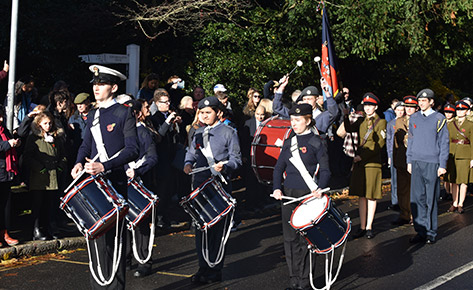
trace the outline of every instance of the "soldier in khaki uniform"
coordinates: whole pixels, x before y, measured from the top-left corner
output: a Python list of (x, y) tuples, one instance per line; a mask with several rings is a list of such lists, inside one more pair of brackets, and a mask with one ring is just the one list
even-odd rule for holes
[(463, 101), (458, 101), (456, 104), (456, 110), (457, 116), (452, 122), (448, 123), (447, 127), (449, 131), (450, 148), (449, 152), (450, 158), (453, 162), (448, 163), (447, 172), (449, 172), (450, 181), (453, 185), (452, 189), (453, 203), (448, 212), (464, 213), (463, 205), (466, 195), (468, 183), (472, 181), (473, 177), (471, 167), (473, 167), (473, 139), (473, 122), (466, 119), (467, 110), (469, 109), (469, 105)]
[[(446, 192), (445, 196), (443, 196), (439, 197), (444, 200), (453, 200), (452, 196), (452, 192), (453, 184), (451, 181), (452, 177), (450, 176), (451, 174), (451, 169), (449, 172), (448, 168), (453, 168), (454, 166), (454, 161), (450, 155), (449, 158), (447, 162), (447, 173), (443, 176), (444, 186)], [(455, 110), (456, 112), (455, 105), (448, 103), (444, 106), (443, 110), (447, 121), (447, 124), (455, 120)]]
[(360, 230), (353, 236), (357, 238), (365, 236), (369, 239), (374, 237), (372, 226), (376, 209), (377, 200), (382, 198), (381, 189), (381, 180), (382, 176), (381, 167), (381, 150), (384, 146), (386, 141), (386, 121), (377, 115), (376, 111), (379, 100), (373, 93), (366, 93), (363, 98), (364, 109), (366, 117), (351, 124), (346, 116), (344, 120), (344, 124), (347, 132), (357, 132), (360, 139), (360, 145), (359, 145), (354, 158), (353, 170), (350, 182), (350, 194), (359, 196)]
[(406, 154), (408, 137), (409, 123), (410, 116), (416, 112), (418, 105), (417, 98), (414, 96), (406, 96), (403, 100), (405, 107), (406, 115), (396, 120), (395, 127), (393, 150), (393, 162), (398, 178), (398, 201), (400, 209), (400, 214), (397, 220), (392, 223), (394, 225), (403, 225), (409, 223), (411, 219), (410, 198), (410, 186), (411, 176), (407, 170)]

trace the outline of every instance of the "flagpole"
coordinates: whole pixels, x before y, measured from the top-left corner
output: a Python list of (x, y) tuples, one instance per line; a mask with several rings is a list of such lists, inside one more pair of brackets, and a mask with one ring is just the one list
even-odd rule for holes
[(16, 54), (17, 32), (18, 12), (19, 0), (12, 0), (11, 25), (10, 43), (9, 66), (8, 91), (7, 96), (7, 129), (11, 132), (13, 132), (13, 123), (14, 111), (13, 113), (14, 105), (14, 87), (15, 83), (16, 63)]

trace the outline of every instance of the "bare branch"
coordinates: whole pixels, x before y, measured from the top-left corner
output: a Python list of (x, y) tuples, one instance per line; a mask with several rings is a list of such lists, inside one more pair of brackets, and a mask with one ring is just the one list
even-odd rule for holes
[(248, 0), (185, 0), (165, 1), (158, 5), (154, 6), (144, 4), (137, 0), (133, 0), (128, 6), (116, 5), (124, 12), (114, 14), (124, 20), (121, 22), (132, 22), (138, 25), (146, 37), (150, 39), (154, 39), (158, 36), (170, 30), (186, 34), (190, 33), (201, 28), (207, 23), (213, 20), (223, 20), (234, 21), (235, 16), (250, 6)]

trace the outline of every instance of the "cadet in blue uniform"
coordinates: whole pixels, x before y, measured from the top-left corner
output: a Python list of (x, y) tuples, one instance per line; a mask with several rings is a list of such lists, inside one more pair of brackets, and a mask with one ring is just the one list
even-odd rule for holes
[[(235, 130), (229, 126), (224, 124), (219, 121), (221, 110), (219, 109), (220, 103), (216, 97), (212, 96), (204, 99), (199, 102), (198, 107), (200, 111), (200, 117), (206, 126), (197, 129), (185, 157), (185, 162), (184, 173), (189, 174), (193, 167), (198, 168), (210, 166), (208, 160), (201, 149), (205, 148), (204, 141), (210, 147), (213, 157), (214, 165), (212, 170), (207, 170), (194, 174), (192, 184), (194, 190), (196, 188), (213, 175), (222, 174), (228, 183), (228, 185), (222, 184), (227, 193), (231, 194), (231, 189), (230, 178), (232, 173), (242, 165), (240, 148), (237, 134)], [(190, 279), (194, 283), (208, 283), (221, 281), (222, 277), (221, 271), (224, 263), (224, 259), (212, 268), (207, 264), (202, 255), (202, 232), (196, 229), (196, 248), (199, 259), (199, 271)], [(225, 225), (225, 221), (221, 221), (208, 230), (209, 257), (211, 261), (215, 260)], [(222, 161), (227, 161), (226, 165)], [(205, 140), (208, 135), (208, 141)]]
[[(321, 136), (322, 135), (326, 134), (328, 129), (336, 120), (338, 113), (338, 106), (335, 100), (332, 96), (328, 96), (326, 101), (327, 109), (326, 111), (322, 111), (322, 106), (317, 102), (323, 97), (315, 86), (307, 86), (301, 93), (296, 102), (297, 104), (304, 103), (311, 105), (312, 109), (312, 115), (315, 122), (315, 127)], [(274, 113), (279, 115), (284, 118), (289, 118), (289, 109), (282, 104), (282, 96), (284, 89), (288, 82), (289, 77), (284, 77), (282, 82), (275, 92), (273, 103), (273, 109)], [(322, 88), (326, 87), (326, 82), (322, 77), (321, 82)]]
[[(137, 142), (136, 123), (130, 109), (116, 102), (114, 96), (118, 89), (118, 83), (126, 78), (122, 73), (112, 69), (97, 65), (93, 65), (88, 68), (94, 73), (93, 82), (93, 92), (99, 109), (91, 110), (88, 120), (83, 142), (79, 149), (75, 165), (72, 170), (71, 174), (74, 180), (84, 167), (86, 173), (93, 175), (106, 172), (106, 177), (120, 194), (126, 197), (127, 193), (127, 177), (125, 173), (124, 165), (138, 157), (139, 148)], [(108, 279), (113, 271), (111, 258), (113, 254), (116, 229), (112, 227), (106, 234), (96, 240), (98, 253), (104, 277)], [(117, 273), (111, 283), (106, 287), (112, 289), (125, 289), (125, 259), (126, 239), (121, 239), (124, 243)], [(92, 242), (90, 255), (93, 265), (97, 265), (96, 249)], [(97, 134), (93, 135), (92, 130), (99, 127), (103, 146), (96, 140)], [(95, 279), (91, 276), (92, 288), (102, 288)], [(118, 233), (124, 233), (123, 219)], [(91, 161), (100, 152), (99, 160)]]
[(449, 152), (449, 133), (446, 124), (446, 117), (432, 109), (434, 101), (434, 92), (429, 89), (423, 89), (417, 94), (418, 105), (421, 110), (412, 115), (409, 122), (409, 130), (407, 150), (406, 154), (407, 158), (407, 170), (411, 174), (411, 208), (415, 229), (418, 234), (409, 240), (414, 243), (426, 242), (433, 245), (436, 241), (438, 222), (438, 202), (440, 191), (440, 186), (439, 177), (446, 173), (446, 168)]
[[(153, 168), (158, 162), (158, 157), (155, 143), (153, 139), (153, 133), (148, 129), (144, 123), (146, 115), (143, 111), (149, 112), (146, 106), (150, 106), (145, 102), (140, 102), (143, 100), (131, 100), (125, 104), (133, 110), (136, 120), (137, 133), (139, 146), (139, 156), (137, 160), (126, 165), (125, 167), (128, 178), (133, 179), (140, 178), (144, 185), (149, 189), (154, 189), (152, 185), (154, 184), (153, 177)], [(148, 256), (148, 248), (150, 236), (150, 231), (151, 215), (138, 225), (135, 232), (135, 240), (137, 252), (142, 259)], [(149, 259), (145, 264), (138, 264), (137, 270), (134, 273), (134, 277), (141, 278), (150, 274), (152, 266), (152, 259)], [(131, 255), (132, 251), (131, 238), (131, 231), (127, 231), (128, 235), (127, 244), (127, 264), (131, 264)]]
[[(314, 176), (318, 165), (320, 168), (317, 175), (317, 181), (319, 189), (312, 191), (314, 196), (320, 198), (321, 196), (320, 189), (324, 188), (328, 185), (330, 174), (327, 149), (322, 140), (313, 133), (310, 129), (313, 125), (312, 112), (312, 107), (308, 104), (298, 104), (289, 111), (291, 118), (291, 126), (297, 139), (297, 147), (301, 159), (310, 176)], [(293, 211), (298, 204), (294, 203), (282, 206), (282, 219), (284, 242), (285, 255), (289, 270), (291, 287), (287, 289), (310, 289), (309, 275), (310, 273), (309, 257), (309, 253), (305, 239), (293, 229), (289, 223)], [(275, 199), (281, 200), (283, 195), (297, 198), (305, 195), (310, 192), (309, 185), (305, 183), (299, 168), (294, 165), (289, 159), (293, 156), (291, 150), (291, 140), (294, 135), (293, 133), (285, 142), (273, 173), (273, 195)], [(282, 185), (284, 171), (287, 175), (284, 184), (284, 190)]]

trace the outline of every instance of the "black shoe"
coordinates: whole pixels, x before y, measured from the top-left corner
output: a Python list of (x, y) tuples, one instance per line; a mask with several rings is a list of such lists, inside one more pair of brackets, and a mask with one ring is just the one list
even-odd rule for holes
[(436, 238), (431, 236), (428, 236), (426, 242), (426, 244), (435, 244), (436, 242)]
[(391, 224), (397, 226), (401, 226), (405, 224), (408, 224), (409, 222), (409, 220), (401, 219), (403, 218), (398, 218), (398, 219), (392, 222)]
[(409, 242), (412, 243), (424, 243), (426, 240), (426, 238), (421, 236), (418, 234), (417, 235), (411, 238), (410, 238)]
[(222, 281), (222, 276), (221, 271), (218, 271), (211, 274), (208, 274), (201, 277), (201, 282), (206, 283), (208, 284)]
[(359, 229), (358, 232), (356, 232), (353, 236), (354, 240), (355, 239), (365, 236), (365, 235), (367, 231), (363, 229)]
[(133, 276), (136, 278), (142, 278), (151, 274), (151, 268), (149, 267), (138, 267), (138, 269), (134, 272)]
[(372, 230), (366, 230), (366, 238), (369, 239), (375, 238), (373, 237), (375, 236)]
[(202, 268), (198, 268), (200, 269), (191, 277), (191, 283), (196, 284), (204, 283), (203, 282), (203, 277), (206, 272), (206, 270)]
[(41, 232), (39, 228), (34, 228), (33, 233), (33, 240), (36, 240), (45, 241), (49, 239), (47, 238), (51, 239), (49, 237)]
[(400, 211), (400, 208), (398, 204), (392, 205), (393, 204), (389, 205), (387, 209), (390, 210), (396, 211)]

